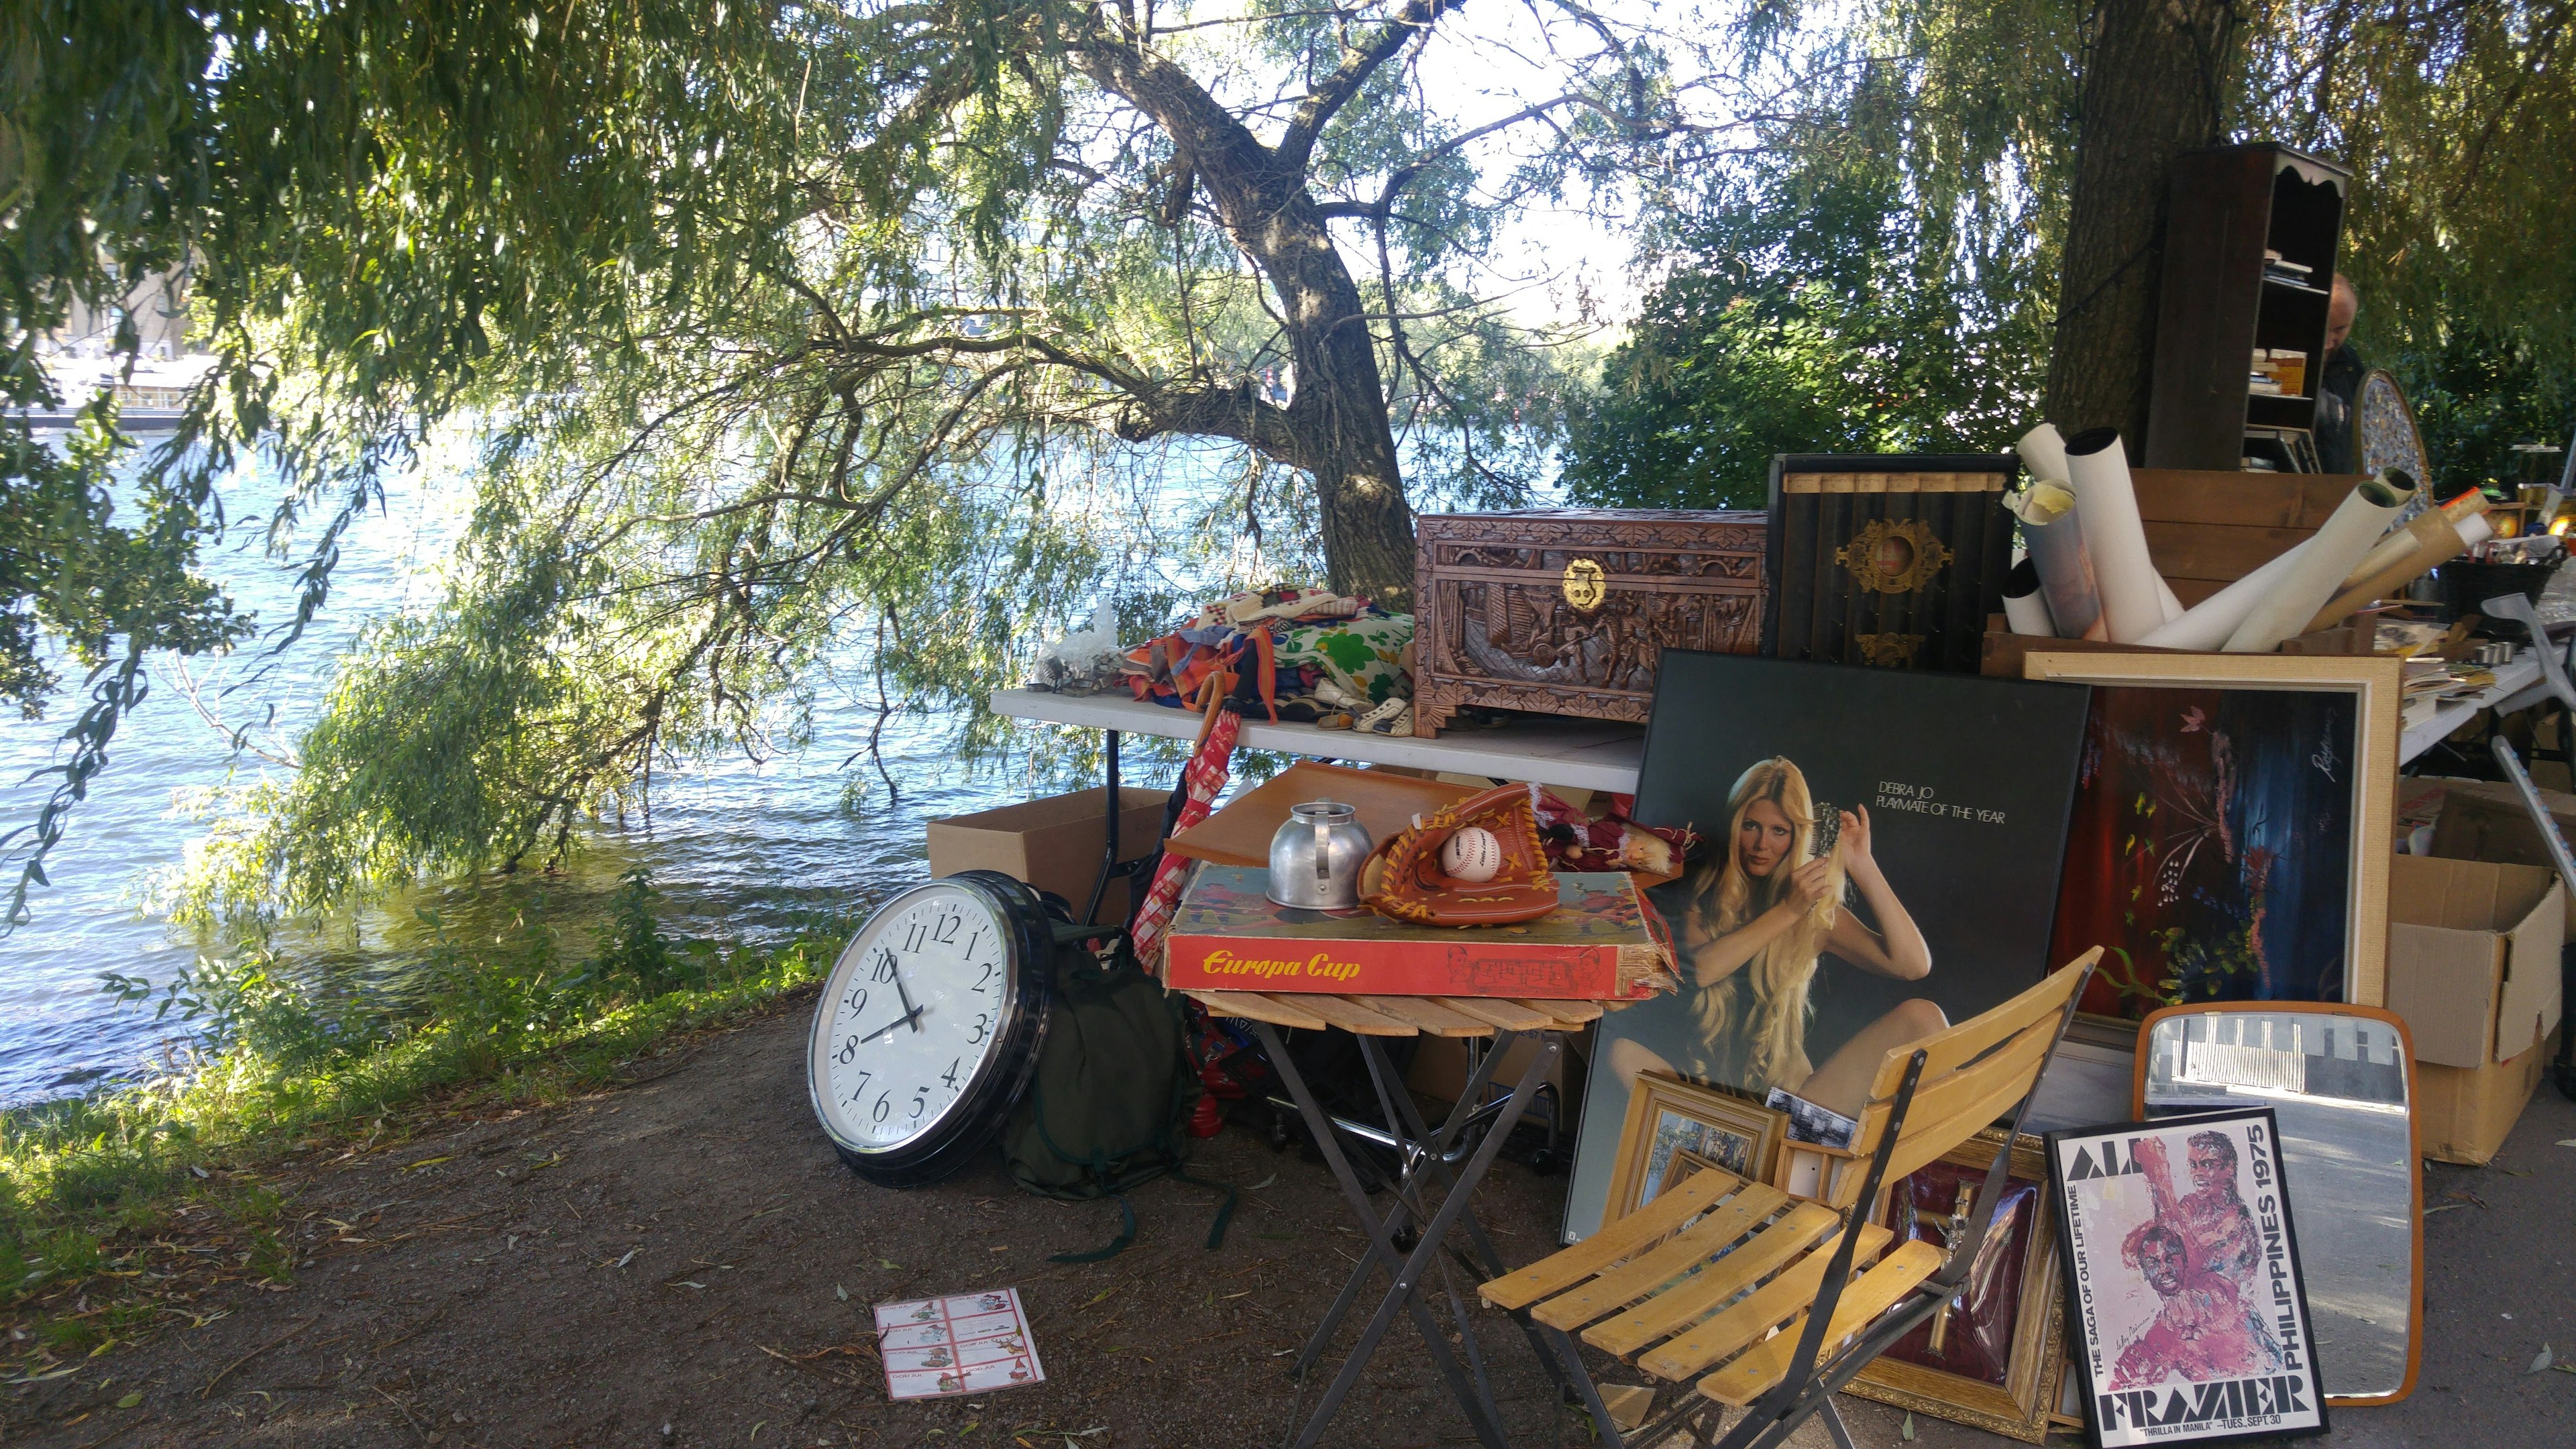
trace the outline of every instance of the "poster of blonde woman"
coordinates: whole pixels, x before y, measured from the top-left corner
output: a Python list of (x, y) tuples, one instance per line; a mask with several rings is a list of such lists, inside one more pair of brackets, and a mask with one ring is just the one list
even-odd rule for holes
[(1664, 655), (1636, 804), (1640, 822), (1692, 828), (1700, 840), (1681, 878), (1652, 892), (1679, 954), (1679, 990), (1602, 1019), (1586, 1091), (1564, 1233), (1570, 1242), (1597, 1231), (1629, 1093), (1640, 1073), (1665, 1073), (1735, 1091), (1787, 1113), (1791, 1138), (1829, 1141), (1866, 1102), (1871, 1078), (1885, 1052), (1994, 1005), (2043, 976), (2087, 701), (2085, 689), (1932, 673), (1670, 651)]

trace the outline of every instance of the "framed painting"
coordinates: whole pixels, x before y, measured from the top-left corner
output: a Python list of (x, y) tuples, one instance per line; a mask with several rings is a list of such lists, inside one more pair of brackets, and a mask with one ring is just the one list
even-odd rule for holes
[(2295, 1185), (2285, 1180), (2274, 1113), (2262, 1107), (2049, 1133), (2052, 1203), (2072, 1293), (2068, 1334), (2086, 1391), (2087, 1431), (2094, 1449), (2302, 1437), (2327, 1432), (2328, 1421), (2295, 1230)]
[[(2015, 1142), (2004, 1194), (1958, 1298), (1889, 1349), (1848, 1384), (1846, 1392), (2026, 1442), (2045, 1443), (2067, 1365), (2057, 1228), (2047, 1200), (2048, 1166), (2041, 1139), (2025, 1136)], [(1891, 1186), (1881, 1220), (1903, 1240), (1925, 1239), (1949, 1253), (1962, 1233), (2005, 1131), (1990, 1127), (1952, 1153)]]
[(2402, 690), (2402, 662), (2382, 657), (2032, 651), (2024, 662), (2026, 678), (2095, 685), (2057, 902), (2052, 955), (2102, 944), (2106, 953), (2082, 1005), (2089, 1012), (2133, 1021), (2166, 1005), (2215, 1000), (2343, 1001), (2384, 1005), (2387, 892)]
[(1640, 1075), (1629, 1101), (1612, 1174), (1612, 1194), (1606, 1220), (1615, 1220), (1649, 1204), (1661, 1191), (1678, 1184), (1697, 1171), (1713, 1166), (1753, 1182), (1766, 1181), (1786, 1128), (1784, 1115), (1731, 1094), (1662, 1074)]

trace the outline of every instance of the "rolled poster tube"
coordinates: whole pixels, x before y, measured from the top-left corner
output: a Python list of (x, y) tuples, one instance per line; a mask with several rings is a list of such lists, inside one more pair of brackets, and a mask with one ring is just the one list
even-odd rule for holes
[(2006, 498), (2006, 505), (2020, 519), (2022, 536), (2029, 550), (2028, 562), (2035, 567), (2050, 618), (2061, 638), (2107, 639), (2101, 620), (2100, 602), (2072, 491), (2060, 484), (2042, 480)]
[(2296, 568), (2310, 542), (2305, 539), (2136, 642), (2146, 646), (2211, 651), (2219, 649), (2273, 587)]
[(2303, 633), (2334, 626), (2370, 604), (2389, 596), (2433, 568), (2464, 553), (2493, 536), (2493, 528), (2480, 513), (2470, 513), (2456, 523), (2439, 511), (2425, 514), (2390, 541), (2406, 540), (2414, 546), (2403, 557), (2357, 583), (2349, 585), (2312, 618)]
[(2065, 444), (2070, 486), (2077, 499), (2077, 513), (2094, 572), (2109, 638), (2116, 643), (2137, 643), (2165, 624), (2157, 573), (2148, 550), (2126, 459), (2115, 430), (2104, 428), (2085, 431)]
[(2058, 637), (2042, 594), (2041, 578), (2030, 558), (2023, 558), (2006, 576), (2003, 598), (2006, 617), (2012, 632), (2018, 635)]
[(2034, 480), (2064, 484), (2070, 479), (2066, 444), (2053, 424), (2043, 422), (2022, 437), (2015, 446), (2024, 466)]
[(2306, 544), (2296, 565), (2265, 595), (2221, 647), (2227, 652), (2269, 652), (2301, 629), (2333, 598), (2341, 581), (2374, 547), (2399, 509), (2413, 497), (2412, 486), (2400, 486), (2386, 474), (2358, 485)]

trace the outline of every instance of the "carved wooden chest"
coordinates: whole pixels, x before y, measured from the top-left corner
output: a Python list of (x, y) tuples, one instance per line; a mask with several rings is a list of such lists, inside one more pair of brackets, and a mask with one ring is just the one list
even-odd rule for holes
[(1642, 723), (1648, 719), (1663, 648), (1751, 654), (1759, 648), (1764, 590), (1765, 515), (1761, 512), (1524, 510), (1492, 513), (1423, 516), (1417, 520), (1415, 731), (1433, 737), (1462, 704)]

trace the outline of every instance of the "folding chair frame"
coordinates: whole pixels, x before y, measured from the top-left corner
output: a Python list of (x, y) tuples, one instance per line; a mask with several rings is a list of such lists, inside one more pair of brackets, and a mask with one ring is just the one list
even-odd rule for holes
[[(1820, 1367), (1823, 1334), (1850, 1279), (1860, 1229), (1880, 1194), (1886, 1167), (1897, 1144), (1928, 1056), (1918, 1049), (1911, 1058), (1874, 1151), (1862, 1191), (1844, 1217), (1839, 1242), (1820, 1283), (1790, 1367), (1778, 1385), (1758, 1399), (1714, 1449), (1772, 1449), (1808, 1418), (1821, 1413), (1839, 1449), (1855, 1449), (1831, 1399), (1853, 1377), (1958, 1294), (1981, 1249), (2008, 1179), (2012, 1152), (2038, 1090), (2039, 1078), (2014, 1110), (2011, 1127), (1986, 1175), (1963, 1240), (1953, 1246), (1941, 1270), (1916, 1288), (1910, 1300), (1886, 1313), (1852, 1344)], [(1665, 1417), (1624, 1438), (1612, 1422), (1575, 1343), (1565, 1331), (1537, 1323), (1526, 1306), (1512, 1315), (1552, 1348), (1609, 1449), (1643, 1449), (1686, 1427), (1704, 1434), (1701, 1423), (1725, 1407), (1686, 1384), (1679, 1386), (1687, 1401)], [(2042, 1079), (2076, 1013), (2092, 969), (2089, 964), (2063, 1007), (2040, 1072)]]

